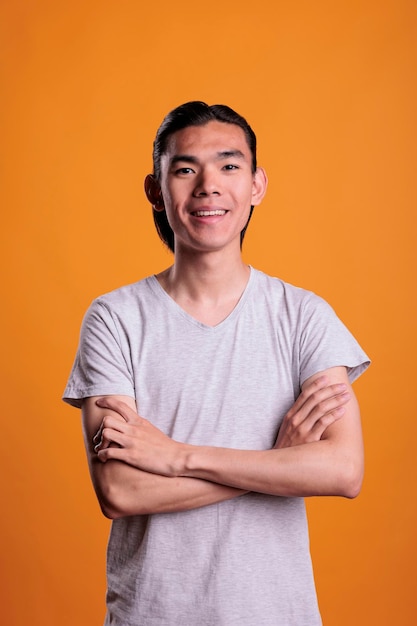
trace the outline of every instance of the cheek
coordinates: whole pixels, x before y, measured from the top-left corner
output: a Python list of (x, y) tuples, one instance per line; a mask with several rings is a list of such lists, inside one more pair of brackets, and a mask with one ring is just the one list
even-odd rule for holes
[(254, 187), (245, 183), (240, 184), (235, 190), (235, 192), (239, 198), (242, 204), (250, 206), (252, 202), (255, 192)]
[(184, 181), (181, 181), (181, 184), (176, 183), (166, 184), (161, 187), (162, 193), (166, 206), (169, 205), (172, 207), (178, 206), (184, 203), (189, 195), (190, 191)]

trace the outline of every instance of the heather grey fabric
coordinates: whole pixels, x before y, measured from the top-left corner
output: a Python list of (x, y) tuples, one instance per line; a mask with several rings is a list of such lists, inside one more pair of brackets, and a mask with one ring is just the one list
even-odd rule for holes
[[(187, 443), (247, 449), (268, 449), (274, 444), (281, 419), (299, 394), (301, 383), (313, 374), (333, 366), (346, 365), (351, 382), (370, 364), (366, 355), (326, 302), (311, 293), (270, 277), (252, 268), (248, 285), (234, 311), (216, 327), (205, 326), (187, 314), (168, 296), (154, 276), (99, 297), (90, 307), (83, 322), (79, 349), (63, 399), (77, 407), (83, 397), (118, 393), (136, 398), (140, 414), (173, 438)], [(252, 493), (228, 501), (186, 512), (129, 517), (113, 521), (108, 548), (107, 576), (108, 584), (106, 625), (131, 626), (316, 626), (321, 625), (313, 579), (303, 498), (285, 498)]]

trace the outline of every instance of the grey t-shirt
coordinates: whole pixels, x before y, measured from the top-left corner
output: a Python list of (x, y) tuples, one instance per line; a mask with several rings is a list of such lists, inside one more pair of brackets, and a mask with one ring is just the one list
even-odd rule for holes
[[(273, 446), (281, 420), (300, 392), (300, 386), (309, 376), (333, 366), (346, 366), (352, 382), (370, 364), (366, 355), (327, 303), (312, 293), (270, 277), (252, 268), (249, 282), (237, 306), (226, 319), (214, 327), (199, 322), (186, 313), (164, 291), (154, 276), (117, 290), (95, 300), (84, 317), (78, 353), (63, 398), (78, 408), (83, 397), (116, 394), (135, 397), (140, 414), (174, 439), (192, 444), (247, 449), (268, 449)], [(113, 521), (108, 548), (107, 575), (108, 583), (106, 624), (121, 626), (315, 626), (321, 624), (313, 580), (304, 503), (303, 498), (287, 498), (250, 493), (232, 500), (185, 512), (126, 517)]]

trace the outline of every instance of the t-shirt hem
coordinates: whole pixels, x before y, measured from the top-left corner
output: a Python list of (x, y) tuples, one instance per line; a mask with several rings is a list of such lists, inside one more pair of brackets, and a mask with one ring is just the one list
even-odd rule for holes
[(76, 408), (81, 408), (82, 402), (85, 398), (96, 396), (121, 395), (135, 398), (134, 394), (131, 389), (121, 389), (120, 387), (116, 389), (112, 389), (101, 387), (89, 387), (89, 388), (73, 390), (66, 390), (62, 400), (68, 404)]
[(342, 359), (339, 361), (333, 361), (326, 364), (321, 363), (316, 365), (313, 365), (305, 369), (301, 378), (300, 379), (300, 387), (310, 377), (323, 371), (335, 367), (346, 367), (349, 381), (351, 384), (356, 380), (367, 370), (370, 365), (371, 361), (367, 359), (359, 363), (355, 363), (345, 362), (347, 361)]

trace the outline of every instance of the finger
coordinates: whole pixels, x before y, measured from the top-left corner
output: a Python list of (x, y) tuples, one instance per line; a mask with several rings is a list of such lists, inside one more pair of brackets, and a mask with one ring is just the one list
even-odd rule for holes
[(304, 390), (288, 413), (289, 418), (300, 412), (299, 418), (304, 419), (314, 408), (331, 399), (336, 397), (340, 397), (347, 391), (347, 385), (344, 383), (338, 383), (331, 385), (327, 385), (323, 387), (315, 387), (309, 386), (305, 391)]
[(106, 422), (106, 419), (110, 419), (114, 420), (114, 427), (117, 428), (117, 422), (119, 422), (119, 424), (126, 424), (126, 420), (118, 414), (112, 414), (114, 415), (105, 416), (102, 421), (101, 425), (96, 433), (93, 437), (93, 442), (98, 442), (101, 438), (101, 436), (102, 430), (105, 424), (109, 427), (110, 423)]
[(137, 419), (138, 415), (127, 403), (114, 397), (109, 396), (105, 396), (96, 400), (96, 404), (100, 407), (109, 409), (117, 413), (127, 422)]
[(97, 451), (97, 456), (100, 461), (104, 463), (108, 460), (112, 459), (115, 460), (120, 460), (128, 463), (129, 454), (125, 448), (121, 447), (108, 447)]
[(96, 442), (100, 441), (101, 437), (102, 430), (103, 426), (101, 425), (99, 429), (95, 435), (93, 437), (93, 442), (96, 443)]
[(351, 398), (351, 394), (348, 392), (344, 392), (333, 396), (325, 398), (313, 404), (309, 402), (306, 403), (305, 407), (309, 409), (308, 413), (304, 417), (304, 421), (313, 423), (324, 416), (340, 407), (344, 406)]
[(101, 430), (106, 429), (104, 428), (112, 429), (119, 432), (127, 432), (129, 428), (127, 422), (118, 415), (107, 415), (103, 418), (102, 423)]
[(122, 417), (118, 415), (110, 415), (104, 417), (101, 424), (99, 429), (94, 436), (92, 440), (95, 445), (99, 444), (102, 439), (102, 432), (104, 427), (113, 428), (121, 432), (124, 430), (122, 425), (126, 425), (126, 421)]
[[(328, 397), (329, 389), (314, 393), (295, 414), (288, 413), (283, 420), (283, 428), (294, 438), (294, 433), (298, 430), (299, 436), (304, 440), (309, 437), (309, 433), (316, 437), (316, 429), (323, 431), (329, 426), (329, 419), (335, 421), (335, 417), (339, 417), (337, 409), (343, 407), (349, 400), (352, 395), (348, 392), (344, 392)], [(334, 411), (334, 416), (325, 417)], [(325, 397), (319, 401), (318, 397)]]
[(306, 433), (310, 432), (316, 436), (318, 432), (321, 436), (328, 427), (343, 416), (345, 412), (344, 404), (346, 404), (349, 400), (351, 394), (343, 394), (337, 398), (332, 398), (323, 402), (314, 408), (311, 412), (298, 427), (302, 433)]
[(94, 448), (95, 452), (109, 448), (111, 444), (115, 444), (119, 447), (127, 447), (129, 444), (129, 439), (124, 433), (107, 427), (103, 428), (102, 435), (100, 442), (96, 444)]
[(342, 394), (347, 391), (347, 385), (344, 383), (336, 383), (331, 385), (327, 385), (323, 387), (317, 388), (311, 388), (307, 389), (305, 395), (303, 392), (302, 397), (303, 402), (302, 408), (310, 408), (317, 405), (320, 403)]
[(290, 410), (289, 413), (292, 414), (298, 411), (308, 399), (312, 394), (316, 393), (322, 389), (326, 389), (329, 385), (328, 384), (328, 378), (325, 376), (321, 376), (305, 387), (297, 398)]
[(345, 412), (345, 407), (341, 406), (323, 415), (321, 415), (317, 418), (305, 420), (302, 424), (298, 426), (296, 431), (298, 436), (298, 440), (304, 443), (319, 441), (328, 428), (337, 421), (341, 419)]
[(342, 418), (346, 410), (344, 406), (340, 406), (322, 416), (316, 420), (311, 429), (311, 432), (315, 440), (321, 439), (325, 431), (333, 424)]
[(347, 391), (328, 398), (325, 398), (313, 406), (309, 414), (309, 418), (317, 419), (338, 408), (343, 406), (348, 403), (351, 398), (351, 394)]

